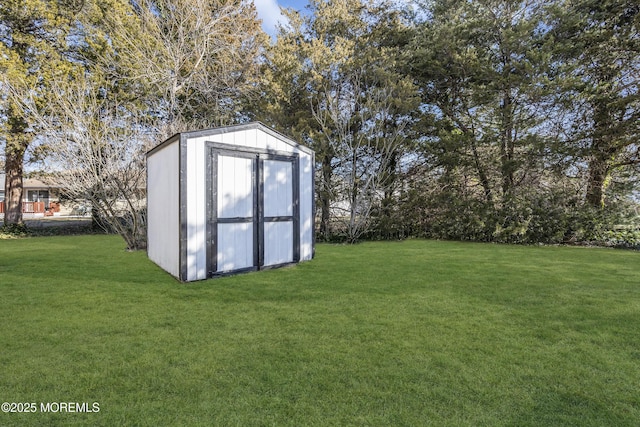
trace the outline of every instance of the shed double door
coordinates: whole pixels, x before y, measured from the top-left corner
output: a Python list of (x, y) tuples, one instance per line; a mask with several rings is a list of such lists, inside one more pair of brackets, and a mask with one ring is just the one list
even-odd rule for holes
[(213, 275), (272, 267), (299, 261), (299, 203), (298, 198), (299, 190), (298, 157), (294, 156), (220, 149), (212, 149), (210, 155), (211, 175), (208, 209), (210, 216), (208, 223), (209, 273)]

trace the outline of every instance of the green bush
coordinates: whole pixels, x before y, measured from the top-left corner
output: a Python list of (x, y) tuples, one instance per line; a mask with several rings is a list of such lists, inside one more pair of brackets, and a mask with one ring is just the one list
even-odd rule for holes
[(23, 224), (5, 224), (0, 227), (0, 238), (16, 238), (27, 237), (31, 235), (31, 231)]
[(598, 240), (601, 245), (619, 248), (640, 250), (640, 229), (626, 229), (621, 229), (607, 230), (600, 233)]
[(520, 244), (581, 244), (640, 249), (640, 227), (623, 229), (613, 225), (630, 223), (624, 206), (612, 205), (604, 209), (595, 209), (584, 205), (578, 195), (556, 190), (541, 192), (523, 190), (501, 203), (492, 204), (485, 201), (484, 196), (453, 187), (434, 189), (431, 185), (423, 188), (414, 188), (401, 195), (392, 203), (388, 202), (373, 215), (374, 225), (371, 232), (366, 237), (371, 240), (398, 239), (409, 237), (419, 237), (435, 239)]

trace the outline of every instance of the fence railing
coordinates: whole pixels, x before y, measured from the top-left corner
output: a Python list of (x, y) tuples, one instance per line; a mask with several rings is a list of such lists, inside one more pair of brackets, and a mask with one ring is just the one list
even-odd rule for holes
[[(22, 202), (22, 213), (45, 213), (45, 202)], [(0, 214), (5, 212), (5, 201), (0, 202)]]

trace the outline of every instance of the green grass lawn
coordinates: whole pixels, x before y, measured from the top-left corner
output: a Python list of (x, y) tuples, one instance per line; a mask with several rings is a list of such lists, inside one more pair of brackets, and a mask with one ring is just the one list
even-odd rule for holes
[[(146, 253), (126, 253), (122, 240), (112, 236), (63, 236), (0, 241), (0, 402), (35, 402), (39, 413), (0, 413), (0, 426), (63, 425), (342, 426), (553, 426), (637, 426), (640, 422), (640, 252), (601, 249), (511, 246), (429, 241), (360, 244), (356, 246), (318, 245), (316, 260), (295, 267), (181, 285), (146, 259)], [(40, 413), (40, 402), (99, 402), (98, 413)]]

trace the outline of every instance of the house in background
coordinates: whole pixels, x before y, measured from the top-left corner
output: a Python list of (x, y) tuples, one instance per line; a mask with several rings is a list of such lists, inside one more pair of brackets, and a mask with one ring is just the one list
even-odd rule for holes
[[(34, 218), (48, 216), (57, 216), (65, 212), (65, 208), (61, 208), (60, 199), (60, 192), (58, 188), (49, 185), (37, 179), (31, 178), (25, 178), (23, 181), (23, 202), (22, 207), (24, 218)], [(5, 209), (5, 174), (0, 172), (0, 215), (4, 215)]]

